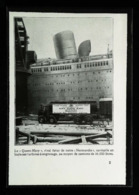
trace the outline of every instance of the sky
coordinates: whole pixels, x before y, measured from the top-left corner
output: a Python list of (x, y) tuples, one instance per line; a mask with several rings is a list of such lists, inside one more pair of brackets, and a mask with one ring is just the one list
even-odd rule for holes
[(53, 36), (57, 33), (61, 32), (62, 31), (68, 30), (73, 31), (76, 45), (77, 52), (78, 51), (78, 47), (80, 43), (86, 40), (90, 40), (91, 42), (91, 51), (90, 55), (103, 54), (107, 53), (108, 43), (109, 45), (110, 51), (113, 47), (113, 19), (111, 18), (101, 17), (97, 18), (93, 17), (86, 18), (88, 17), (80, 17), (82, 18), (72, 17), (47, 17), (43, 18), (23, 17), (23, 19), (26, 29), (28, 36), (30, 37), (29, 40), (28, 50), (33, 50), (36, 52), (37, 56), (38, 59), (45, 58), (56, 58), (56, 57), (53, 40)]

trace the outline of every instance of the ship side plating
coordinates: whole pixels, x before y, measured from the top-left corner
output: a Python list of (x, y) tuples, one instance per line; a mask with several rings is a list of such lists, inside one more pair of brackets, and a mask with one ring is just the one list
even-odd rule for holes
[(36, 65), (31, 67), (32, 75), (28, 79), (29, 106), (29, 108), (32, 112), (36, 113), (40, 104), (43, 102), (45, 104), (49, 103), (52, 101), (95, 101), (99, 104), (99, 99), (104, 98), (112, 98), (112, 94), (113, 72), (113, 62), (112, 58), (101, 58), (103, 59), (98, 59), (80, 62), (71, 62), (67, 63), (63, 62), (63, 64), (48, 65), (42, 64), (44, 65)]
[(57, 59), (51, 59), (51, 58), (39, 60), (38, 62), (31, 65), (31, 71), (32, 75), (28, 79), (28, 107), (31, 113), (36, 114), (41, 103), (46, 104), (57, 101), (58, 102), (75, 101), (80, 102), (84, 101), (89, 102), (96, 102), (99, 110), (100, 106), (102, 111), (104, 107), (106, 112), (112, 112), (113, 85), (113, 60), (112, 51), (108, 51), (106, 54), (89, 56), (91, 49), (91, 44), (90, 40), (85, 41), (80, 44), (77, 52), (73, 33), (70, 31), (65, 31), (60, 33), (59, 33), (54, 36), (54, 43)]

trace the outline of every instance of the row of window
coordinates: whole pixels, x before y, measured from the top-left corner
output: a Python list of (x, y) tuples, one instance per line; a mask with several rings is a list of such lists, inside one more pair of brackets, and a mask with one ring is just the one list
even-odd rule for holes
[[(84, 97), (87, 99), (93, 99), (93, 97)], [(80, 97), (73, 97), (73, 99), (80, 99)]]
[(77, 68), (81, 68), (81, 64), (77, 64)]
[[(80, 97), (73, 97), (74, 101), (76, 99), (80, 99)], [(93, 97), (84, 97), (87, 99), (93, 99)]]
[[(58, 77), (65, 77), (65, 76), (68, 76), (69, 77), (69, 76), (82, 76), (82, 74), (85, 74), (89, 76), (90, 75), (91, 77), (90, 72), (88, 73), (87, 71), (86, 73), (73, 73), (73, 74), (72, 73), (71, 74), (50, 75), (52, 78), (55, 78), (55, 77), (58, 78)], [(99, 75), (101, 72), (99, 71), (92, 72), (92, 74), (96, 74), (97, 72)], [(109, 71), (110, 73), (113, 71), (109, 70), (106, 71), (108, 73)], [(35, 70), (35, 69), (34, 69)], [(103, 71), (104, 72), (104, 71)], [(88, 74), (89, 74), (89, 75)], [(88, 82), (89, 82), (89, 81)]]
[(66, 70), (71, 69), (71, 65), (67, 65), (69, 66), (61, 66), (51, 67), (51, 71), (64, 70)]
[[(58, 84), (56, 85), (67, 84), (65, 82), (60, 82), (62, 83), (47, 83), (44, 85), (48, 85), (46, 86), (51, 85)], [(107, 80), (105, 79), (103, 80), (88, 80), (88, 82), (96, 82), (94, 81), (99, 82), (97, 81), (103, 82)], [(41, 83), (35, 83), (37, 84), (32, 84), (35, 86), (41, 86)], [(69, 83), (72, 84), (76, 84), (76, 82), (77, 81), (72, 81), (68, 83), (69, 85)], [(78, 81), (77, 83), (81, 83), (85, 81), (83, 81)]]
[[(89, 90), (94, 90), (95, 87), (87, 88), (88, 87), (84, 88), (79, 88), (76, 90), (80, 91)], [(49, 90), (45, 90), (46, 92), (57, 91), (66, 91), (65, 89), (55, 89), (57, 90), (51, 89), (47, 89)], [(105, 89), (104, 88), (106, 89), (107, 88), (108, 90), (109, 86), (104, 86), (106, 87), (96, 87), (96, 89), (103, 89), (101, 88)], [(67, 89), (68, 90), (67, 91), (71, 91), (75, 91), (71, 88)]]
[[(108, 61), (104, 61), (102, 62), (96, 62), (88, 63), (84, 64), (84, 66), (85, 68), (90, 67), (99, 66), (103, 66), (108, 65)], [(82, 68), (81, 65), (82, 64), (77, 64), (77, 68)]]
[[(62, 70), (66, 70), (71, 69), (71, 65), (67, 65), (69, 66), (60, 66), (52, 67), (49, 69), (52, 71)], [(31, 69), (33, 70), (31, 71), (35, 73), (36, 72), (42, 72), (41, 68), (40, 68)], [(44, 68), (45, 73), (47, 71), (49, 71), (48, 67)]]
[(40, 72), (42, 72), (42, 69), (40, 68), (37, 68), (30, 70), (35, 73)]
[[(85, 68), (90, 67), (99, 66), (103, 66), (108, 65), (108, 61), (104, 61), (100, 62), (92, 62), (84, 64), (84, 66)], [(52, 71), (65, 70), (72, 69), (71, 65), (66, 65), (68, 66), (56, 66), (50, 67), (51, 72)], [(33, 70), (31, 71), (35, 73), (36, 72), (42, 72), (41, 68), (40, 68), (31, 69)], [(82, 68), (82, 65), (81, 64), (77, 64), (77, 69), (80, 68)], [(50, 70), (49, 69), (47, 66), (45, 69), (44, 67), (44, 70), (45, 72)]]
[[(55, 83), (56, 84), (58, 85), (63, 84), (65, 84), (65, 82), (60, 82), (62, 83)], [(45, 85), (54, 85), (54, 84), (54, 83), (46, 83)]]
[(103, 66), (108, 65), (108, 61), (101, 61), (103, 62), (98, 62), (88, 63), (84, 65), (85, 68), (90, 67), (99, 66)]
[[(70, 97), (74, 99), (72, 100), (77, 100), (84, 99), (82, 100), (87, 99), (89, 100), (90, 98), (92, 101), (93, 97), (86, 97), (82, 96), (84, 97)], [(36, 98), (40, 101), (42, 98), (43, 97), (34, 97), (34, 100)], [(53, 96), (48, 96), (50, 98)], [(45, 101), (45, 100), (44, 99), (44, 101)]]
[[(51, 77), (56, 76), (56, 77), (61, 76), (59, 77), (63, 77), (67, 76), (65, 75), (70, 76), (73, 74), (71, 73), (69, 74), (71, 75), (67, 74), (54, 75), (50, 75)], [(36, 72), (41, 72), (43, 71), (39, 68), (37, 69), (32, 69), (31, 71), (35, 73)], [(100, 74), (100, 71), (96, 71), (91, 73), (95, 74), (96, 73)], [(84, 74), (82, 73), (76, 73), (75, 75), (78, 75), (79, 77), (80, 74)], [(45, 72), (47, 68), (44, 68), (44, 70)], [(87, 75), (88, 73), (87, 71), (85, 74)], [(106, 72), (110, 72), (112, 71), (108, 71)], [(48, 71), (48, 70), (47, 69), (47, 71)], [(74, 73), (73, 75), (74, 76)]]

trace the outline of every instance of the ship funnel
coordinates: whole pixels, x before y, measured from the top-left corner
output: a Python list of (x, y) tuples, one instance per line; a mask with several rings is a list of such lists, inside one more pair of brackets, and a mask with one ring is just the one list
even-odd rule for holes
[(91, 51), (91, 44), (90, 40), (85, 40), (87, 41), (84, 41), (79, 45), (78, 50), (79, 57), (88, 56), (89, 56), (89, 54)]
[(73, 32), (69, 31), (64, 31), (59, 33), (58, 33), (53, 37), (55, 49), (56, 55), (58, 59), (70, 59), (77, 58), (78, 56), (76, 48), (76, 46)]

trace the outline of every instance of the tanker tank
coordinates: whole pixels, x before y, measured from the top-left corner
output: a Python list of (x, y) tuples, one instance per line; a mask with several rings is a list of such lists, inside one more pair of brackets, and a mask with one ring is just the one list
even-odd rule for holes
[(85, 40), (87, 41), (84, 41), (79, 45), (78, 50), (79, 57), (88, 56), (89, 56), (89, 54), (91, 51), (91, 44), (90, 40)]
[(59, 33), (58, 33), (53, 37), (55, 49), (56, 55), (58, 59), (73, 59), (78, 57), (78, 53), (77, 53), (75, 41), (73, 32), (69, 31), (64, 31)]

